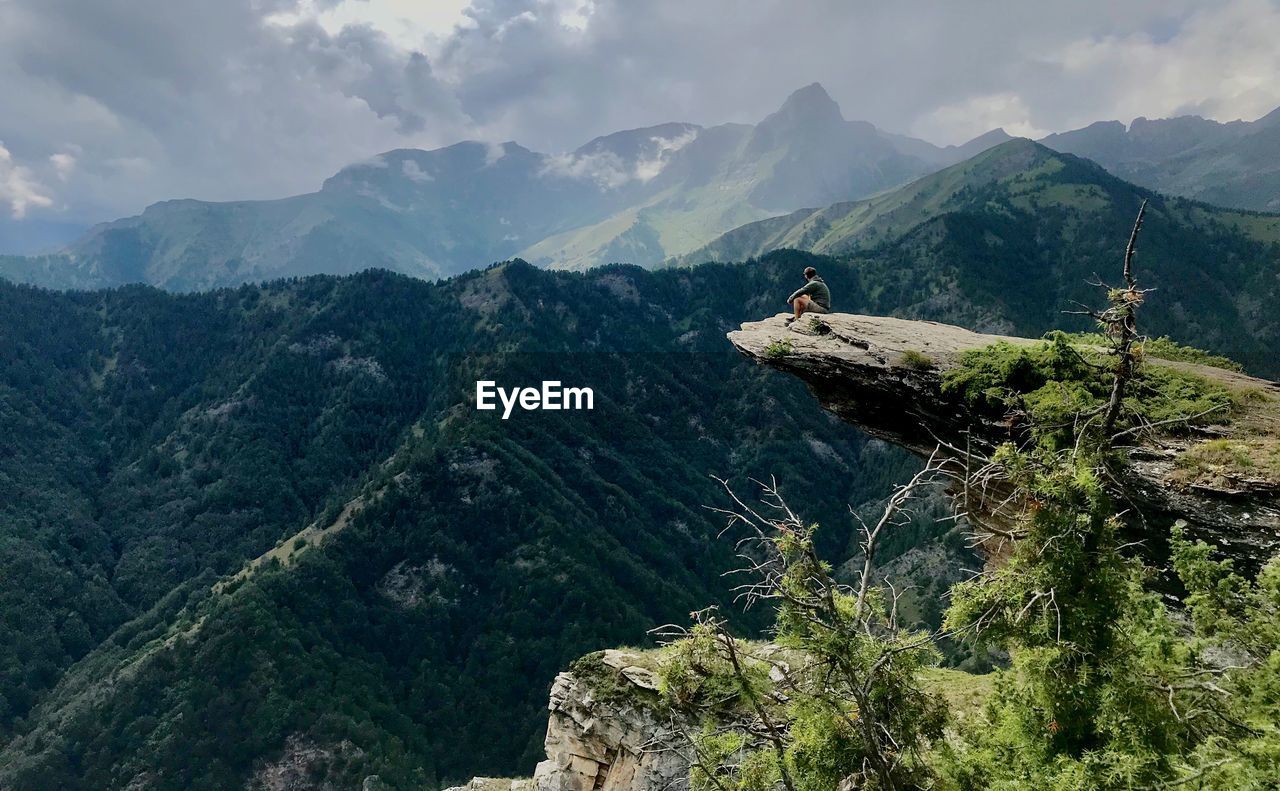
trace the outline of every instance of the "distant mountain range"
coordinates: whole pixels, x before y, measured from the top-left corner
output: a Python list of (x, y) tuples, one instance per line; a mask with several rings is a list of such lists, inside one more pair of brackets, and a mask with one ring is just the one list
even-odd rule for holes
[(563, 156), (539, 154), (511, 142), (499, 145), (467, 142), (432, 151), (394, 150), (348, 167), (326, 181), (319, 192), (279, 200), (218, 203), (190, 200), (167, 201), (150, 206), (140, 215), (97, 226), (62, 254), (28, 258), (0, 257), (0, 276), (57, 287), (91, 288), (141, 281), (173, 290), (197, 290), (279, 277), (321, 273), (345, 274), (377, 266), (424, 278), (449, 276), (517, 255), (544, 267), (578, 269), (615, 260), (649, 266), (689, 251), (742, 224), (795, 209), (874, 194), (963, 159), (1008, 137), (996, 131), (961, 147), (937, 147), (922, 140), (886, 133), (865, 122), (847, 121), (822, 87), (815, 83), (792, 94), (780, 109), (756, 125), (728, 124), (711, 127), (674, 123), (604, 135)]
[(1098, 122), (1082, 129), (1046, 137), (1040, 142), (1058, 151), (1075, 154), (1093, 160), (1120, 177), (1164, 193), (1192, 198), (1227, 207), (1280, 213), (1280, 108), (1257, 121), (1221, 123), (1192, 116), (1158, 120), (1138, 118), (1127, 128), (1118, 121)]
[[(517, 145), (466, 142), (433, 151), (398, 149), (349, 166), (324, 182), (319, 192), (277, 200), (216, 203), (182, 199), (154, 204), (140, 215), (97, 226), (60, 253), (29, 257), (0, 256), (0, 277), (59, 288), (94, 288), (142, 281), (178, 292), (317, 273), (346, 274), (377, 266), (428, 279), (445, 277), (516, 256), (547, 268), (580, 269), (613, 261), (652, 267), (673, 258), (691, 262), (703, 248), (731, 229), (799, 210), (861, 199), (887, 192), (979, 154), (1011, 138), (997, 129), (960, 146), (940, 147), (845, 118), (823, 87), (815, 83), (793, 93), (778, 110), (755, 125), (671, 123), (602, 136), (567, 154), (547, 155)], [(1086, 157), (1134, 184), (1231, 208), (1280, 211), (1280, 114), (1279, 110), (1255, 122), (1220, 123), (1195, 117), (1099, 123), (1042, 140), (1051, 149)]]

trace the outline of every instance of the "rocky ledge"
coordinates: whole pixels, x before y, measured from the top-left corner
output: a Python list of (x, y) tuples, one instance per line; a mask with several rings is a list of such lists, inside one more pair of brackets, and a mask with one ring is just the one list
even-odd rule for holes
[[(727, 337), (743, 355), (803, 379), (824, 408), (873, 435), (925, 456), (943, 443), (964, 449), (968, 440), (994, 445), (1011, 438), (1011, 427), (1000, 419), (972, 413), (961, 401), (942, 395), (942, 379), (966, 351), (1003, 341), (1015, 344), (1035, 344), (1038, 340), (978, 333), (940, 323), (848, 314), (808, 315), (788, 327), (783, 315), (745, 324)], [(1158, 555), (1173, 522), (1184, 519), (1192, 534), (1212, 542), (1250, 567), (1280, 550), (1280, 484), (1263, 471), (1251, 476), (1249, 466), (1225, 474), (1187, 475), (1188, 459), (1202, 457), (1206, 443), (1227, 441), (1266, 454), (1273, 464), (1280, 456), (1280, 384), (1230, 371), (1200, 365), (1151, 359), (1149, 363), (1179, 367), (1248, 395), (1246, 413), (1235, 417), (1227, 425), (1207, 427), (1190, 434), (1146, 437), (1132, 450), (1116, 495), (1129, 506), (1128, 517)], [(979, 525), (991, 511), (971, 502), (969, 510)]]

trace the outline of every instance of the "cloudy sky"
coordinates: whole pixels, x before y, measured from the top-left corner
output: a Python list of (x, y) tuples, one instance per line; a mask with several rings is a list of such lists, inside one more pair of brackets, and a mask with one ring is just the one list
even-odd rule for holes
[(984, 1), (724, 0), (0, 0), (0, 235), (24, 223), (87, 223), (137, 212), (148, 203), (167, 198), (265, 198), (310, 191), (343, 165), (394, 147), (435, 147), (464, 139), (515, 140), (538, 151), (563, 152), (601, 133), (677, 119), (699, 123), (754, 122), (776, 108), (794, 88), (819, 80), (842, 106), (845, 116), (940, 143), (960, 142), (996, 126), (1031, 137), (1104, 119), (1194, 113), (1221, 120), (1257, 118), (1280, 104), (1280, 0)]

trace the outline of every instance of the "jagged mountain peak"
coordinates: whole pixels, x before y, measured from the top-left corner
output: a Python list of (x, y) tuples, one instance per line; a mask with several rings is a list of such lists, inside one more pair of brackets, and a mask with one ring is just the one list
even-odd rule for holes
[(839, 106), (821, 84), (816, 81), (792, 92), (782, 106), (780, 112), (833, 112), (838, 115), (840, 114)]
[(792, 92), (777, 111), (764, 119), (758, 127), (765, 128), (784, 125), (791, 126), (795, 124), (824, 125), (842, 124), (845, 120), (839, 106), (819, 83), (815, 82)]

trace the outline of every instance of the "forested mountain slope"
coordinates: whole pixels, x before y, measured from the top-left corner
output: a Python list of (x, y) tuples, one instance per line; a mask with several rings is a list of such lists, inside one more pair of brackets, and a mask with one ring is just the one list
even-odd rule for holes
[[(171, 296), (144, 287), (68, 296), (3, 285), (0, 414), (9, 451), (0, 458), (8, 497), (4, 498), (2, 660), (5, 740), (0, 787), (103, 787), (224, 788), (240, 785), (294, 743), (356, 746), (333, 771), (383, 772), (393, 785), (513, 769), (536, 755), (547, 683), (567, 660), (601, 645), (643, 641), (647, 629), (716, 597), (729, 549), (714, 540), (719, 520), (699, 507), (715, 496), (710, 474), (777, 475), (790, 486), (812, 488), (811, 509), (833, 523), (831, 555), (848, 555), (846, 505), (871, 499), (911, 464), (906, 457), (802, 408), (804, 388), (748, 366), (721, 342), (726, 328), (777, 300), (785, 278), (811, 260), (780, 257), (771, 267), (652, 277), (632, 267), (558, 276), (518, 263), (437, 285), (379, 271), (349, 279), (317, 278), (201, 295)], [(591, 412), (476, 412), (470, 403), (480, 377), (508, 387), (552, 379), (596, 389)], [(266, 562), (248, 579), (210, 592), (215, 582), (276, 545), (301, 550), (293, 534), (336, 524), (324, 551), (301, 551), (283, 569)]]
[[(730, 548), (715, 540), (720, 520), (700, 507), (719, 497), (710, 475), (772, 475), (826, 527), (824, 553), (836, 560), (852, 555), (846, 504), (865, 504), (913, 466), (910, 459), (815, 411), (802, 385), (742, 361), (723, 340), (742, 320), (773, 313), (810, 263), (825, 272), (841, 310), (902, 314), (1029, 333), (1062, 323), (1053, 296), (1074, 294), (1076, 274), (1039, 257), (1000, 258), (1017, 271), (1022, 300), (939, 259), (921, 258), (912, 278), (892, 257), (840, 259), (783, 251), (749, 263), (657, 272), (614, 266), (581, 274), (546, 272), (520, 261), (435, 284), (378, 271), (345, 278), (316, 277), (193, 295), (170, 295), (145, 287), (63, 295), (0, 283), (0, 478), (11, 495), (0, 501), (1, 697), (0, 788), (238, 788), (305, 753), (340, 788), (375, 773), (393, 787), (528, 770), (538, 750), (547, 683), (569, 660), (591, 649), (646, 640), (646, 630), (723, 596)], [(596, 389), (591, 412), (477, 412), (471, 403), (477, 378), (515, 387), (552, 379)], [(1148, 325), (1218, 351), (1258, 339), (1228, 312), (1212, 325), (1182, 309), (1186, 297), (1153, 302)], [(906, 531), (884, 559), (936, 534)], [(1153, 255), (1150, 271), (1169, 273), (1177, 262)]]

